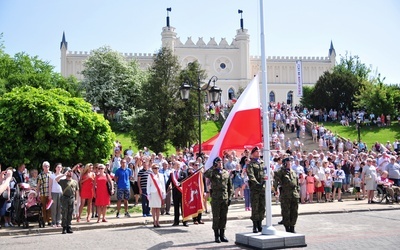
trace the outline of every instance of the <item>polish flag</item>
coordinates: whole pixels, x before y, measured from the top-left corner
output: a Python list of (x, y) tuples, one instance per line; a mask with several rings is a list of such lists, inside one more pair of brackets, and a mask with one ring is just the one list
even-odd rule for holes
[(217, 140), (211, 151), (208, 159), (205, 165), (206, 170), (212, 166), (212, 162), (217, 156), (221, 157), (224, 150), (237, 149), (241, 149), (256, 146), (260, 146), (262, 143), (262, 131), (261, 114), (259, 88), (259, 79), (257, 75), (248, 85), (235, 104), (224, 124)]

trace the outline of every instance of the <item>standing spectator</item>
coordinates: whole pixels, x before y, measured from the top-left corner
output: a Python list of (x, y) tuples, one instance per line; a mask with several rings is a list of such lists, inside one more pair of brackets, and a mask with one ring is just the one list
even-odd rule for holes
[(54, 201), (52, 205), (51, 206), (52, 227), (61, 227), (61, 197), (63, 192), (61, 187), (56, 179), (57, 178), (61, 176), (62, 178), (62, 172), (61, 174), (62, 167), (61, 163), (57, 163), (59, 164), (56, 164), (54, 174), (50, 175), (49, 182), (49, 199)]
[[(163, 175), (165, 184), (168, 183), (172, 170), (170, 169), (171, 163), (169, 163), (165, 160), (163, 160), (162, 164), (161, 162), (162, 167), (159, 172)], [(161, 209), (161, 215), (166, 214), (166, 215), (170, 215), (171, 199), (171, 190), (167, 190), (167, 187), (165, 187), (166, 193), (165, 202), (165, 206), (162, 206)]]
[[(180, 184), (182, 180), (183, 180), (187, 177), (187, 173), (181, 170), (179, 161), (175, 161), (173, 165), (174, 170), (173, 171), (170, 175), (170, 177), (166, 185), (166, 186), (168, 190), (170, 186), (172, 190), (172, 196), (174, 208), (174, 222), (172, 226), (177, 226), (179, 225), (179, 221), (180, 211), (182, 208), (182, 193)], [(183, 221), (183, 225), (187, 227), (188, 225), (186, 221)]]
[(124, 202), (125, 217), (130, 217), (130, 215), (128, 211), (128, 202), (130, 195), (130, 181), (132, 178), (132, 170), (128, 168), (127, 167), (126, 160), (122, 158), (121, 162), (121, 166), (115, 173), (114, 179), (116, 184), (117, 184), (117, 210), (116, 217), (119, 218), (119, 216), (121, 205), (122, 199)]
[(166, 194), (165, 185), (164, 175), (159, 173), (159, 164), (155, 163), (153, 163), (151, 167), (153, 172), (148, 175), (147, 185), (146, 189), (147, 193), (147, 196), (149, 200), (149, 207), (151, 207), (152, 214), (153, 218), (153, 223), (154, 227), (160, 227), (159, 220), (160, 214), (160, 210), (163, 205)]
[(223, 169), (222, 160), (220, 157), (216, 157), (213, 161), (213, 166), (205, 172), (205, 176), (210, 179), (211, 183), (211, 196), (212, 198), (211, 202), (213, 217), (213, 223), (212, 227), (214, 231), (215, 241), (217, 243), (224, 242), (228, 242), (228, 240), (225, 236), (225, 230), (227, 219), (228, 208), (231, 202), (233, 190), (231, 179), (228, 172)]
[(355, 200), (361, 200), (360, 196), (361, 190), (361, 185), (362, 181), (360, 177), (359, 176), (359, 172), (355, 172), (355, 177), (353, 179), (353, 186), (355, 190), (355, 194), (356, 194)]
[(262, 221), (265, 215), (265, 183), (264, 162), (260, 158), (260, 151), (258, 147), (254, 147), (251, 152), (251, 160), (247, 167), (247, 175), (248, 173), (250, 191), (251, 199), (252, 212), (251, 219), (253, 222), (253, 233), (262, 232)]
[(25, 178), (28, 176), (25, 176), (25, 171), (26, 167), (25, 164), (21, 164), (13, 174), (14, 179), (15, 179), (17, 184), (22, 183), (26, 181)]
[(55, 179), (58, 183), (62, 189), (61, 205), (62, 211), (62, 228), (63, 226), (62, 234), (73, 233), (71, 226), (72, 217), (73, 213), (74, 206), (73, 205), (76, 198), (76, 194), (79, 190), (78, 183), (72, 179), (72, 169), (68, 167), (64, 170), (64, 174), (60, 175)]
[(242, 188), (243, 184), (242, 173), (241, 169), (240, 164), (237, 164), (235, 170), (234, 169), (231, 173), (233, 186), (234, 186), (234, 199), (237, 201), (240, 197), (241, 195), (243, 198)]
[(37, 187), (38, 183), (37, 185), (38, 179), (38, 170), (36, 169), (32, 169), (30, 172), (29, 184), (31, 189), (35, 190), (37, 193), (38, 191)]
[(134, 162), (131, 171), (132, 169), (132, 177), (131, 184), (133, 195), (134, 199), (135, 197), (135, 202), (133, 205), (135, 208), (139, 202), (139, 198), (140, 194), (139, 189), (138, 175), (140, 170), (140, 168), (142, 165), (142, 158), (138, 155), (137, 154), (134, 158)]
[[(244, 192), (245, 206), (245, 211), (251, 211), (250, 191), (249, 184), (249, 179), (247, 173), (247, 165), (243, 168), (242, 177), (244, 181), (244, 189), (243, 187)], [(250, 159), (246, 159), (247, 164), (250, 163)]]
[(337, 168), (334, 173), (333, 175), (334, 179), (333, 199), (334, 201), (336, 192), (338, 193), (338, 201), (341, 202), (342, 202), (341, 196), (342, 190), (343, 181), (345, 178), (345, 172), (341, 169), (342, 167), (340, 162), (337, 166)]
[(93, 164), (91, 163), (87, 163), (89, 164), (86, 164), (82, 172), (80, 182), (80, 191), (81, 203), (79, 209), (79, 215), (77, 219), (77, 222), (81, 222), (80, 221), (82, 215), (83, 207), (85, 206), (85, 202), (87, 202), (87, 216), (86, 221), (90, 223), (90, 217), (92, 206), (92, 202), (94, 195), (94, 181), (95, 175), (93, 172)]
[[(72, 179), (76, 181), (78, 184), (79, 187), (80, 180), (80, 176), (82, 165), (82, 163), (77, 163), (72, 169)], [(81, 203), (80, 192), (78, 191), (75, 196), (76, 198), (76, 199), (74, 203), (74, 209), (73, 218), (77, 219), (79, 216), (79, 208)]]
[(148, 176), (151, 172), (148, 170), (149, 164), (149, 159), (148, 157), (144, 157), (142, 162), (143, 166), (141, 170), (139, 171), (138, 176), (138, 182), (140, 186), (140, 187), (139, 191), (141, 195), (142, 207), (142, 211), (143, 217), (148, 217), (153, 216), (150, 214), (149, 201), (147, 195), (147, 184)]
[(307, 174), (307, 176), (305, 178), (306, 183), (306, 187), (307, 199), (309, 203), (313, 203), (313, 195), (315, 191), (315, 186), (316, 178), (313, 176), (312, 171), (308, 171)]
[(38, 188), (40, 195), (40, 199), (42, 206), (42, 213), (44, 222), (47, 222), (49, 226), (50, 224), (51, 210), (47, 210), (46, 207), (51, 197), (49, 190), (49, 180), (50, 176), (52, 173), (50, 170), (50, 164), (48, 161), (44, 161), (42, 165), (42, 172), (39, 174), (38, 179)]
[(304, 204), (307, 198), (307, 188), (306, 177), (304, 173), (300, 173), (299, 176), (300, 193), (300, 200), (302, 204)]
[(400, 166), (397, 162), (396, 164), (396, 158), (395, 156), (391, 156), (390, 159), (390, 163), (386, 166), (388, 174), (389, 179), (393, 182), (395, 186), (400, 186)]
[(107, 182), (111, 185), (112, 189), (111, 188), (111, 193), (114, 193), (114, 187), (113, 182), (109, 174), (105, 172), (105, 167), (103, 164), (99, 164), (98, 167), (99, 172), (97, 176), (96, 174), (95, 181), (95, 191), (96, 189), (95, 196), (95, 204), (97, 208), (99, 214), (98, 218), (97, 223), (99, 223), (102, 216), (102, 222), (107, 222), (106, 218), (105, 218), (107, 207), (110, 203), (110, 195), (108, 192)]
[(368, 204), (372, 203), (376, 203), (373, 201), (374, 195), (374, 191), (376, 190), (377, 182), (377, 176), (376, 167), (372, 165), (372, 163), (373, 159), (369, 158), (367, 160), (367, 164), (363, 167), (362, 174), (362, 182), (365, 183), (365, 188), (367, 193), (368, 203)]
[(274, 186), (276, 191), (279, 184), (281, 187), (281, 191), (280, 195), (281, 199), (281, 208), (283, 220), (283, 224), (287, 232), (295, 233), (295, 226), (297, 221), (298, 213), (298, 199), (300, 198), (299, 191), (299, 187), (298, 178), (295, 172), (291, 168), (291, 163), (289, 157), (282, 160), (283, 167), (275, 173), (274, 180)]

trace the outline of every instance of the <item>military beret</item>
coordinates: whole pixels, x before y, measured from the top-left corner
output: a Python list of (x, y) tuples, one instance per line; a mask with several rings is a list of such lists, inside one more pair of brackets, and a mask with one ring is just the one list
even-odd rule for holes
[(284, 163), (285, 165), (285, 163), (290, 161), (290, 159), (288, 157), (282, 160), (283, 165)]
[(255, 147), (251, 150), (251, 154), (255, 153), (254, 152), (259, 150), (259, 147), (257, 146)]
[(216, 157), (213, 161), (213, 165), (218, 164), (216, 163), (223, 160), (219, 157)]

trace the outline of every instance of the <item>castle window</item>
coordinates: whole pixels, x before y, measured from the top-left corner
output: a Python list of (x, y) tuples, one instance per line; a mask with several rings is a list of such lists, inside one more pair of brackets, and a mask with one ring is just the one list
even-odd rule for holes
[(229, 100), (233, 100), (231, 99), (235, 98), (235, 92), (233, 88), (230, 88), (228, 91), (228, 96)]
[(289, 91), (287, 95), (287, 104), (293, 104), (293, 91)]
[(275, 102), (275, 94), (272, 90), (269, 94), (269, 102)]

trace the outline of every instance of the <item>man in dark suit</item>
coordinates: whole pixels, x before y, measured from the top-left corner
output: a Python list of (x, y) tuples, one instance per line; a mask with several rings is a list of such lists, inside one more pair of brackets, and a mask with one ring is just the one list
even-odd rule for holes
[[(166, 190), (168, 190), (168, 188), (172, 189), (172, 196), (174, 208), (174, 222), (172, 226), (177, 226), (179, 225), (179, 221), (180, 211), (182, 208), (182, 195), (180, 183), (183, 180), (187, 177), (187, 173), (186, 172), (181, 170), (180, 167), (180, 162), (176, 161), (178, 162), (174, 162), (173, 169), (174, 167), (174, 171), (172, 172), (170, 177), (166, 184)], [(187, 227), (188, 227), (187, 221), (183, 221), (183, 225)]]
[(14, 179), (15, 179), (17, 184), (25, 182), (25, 168), (26, 168), (25, 164), (21, 164), (18, 168), (13, 174)]

